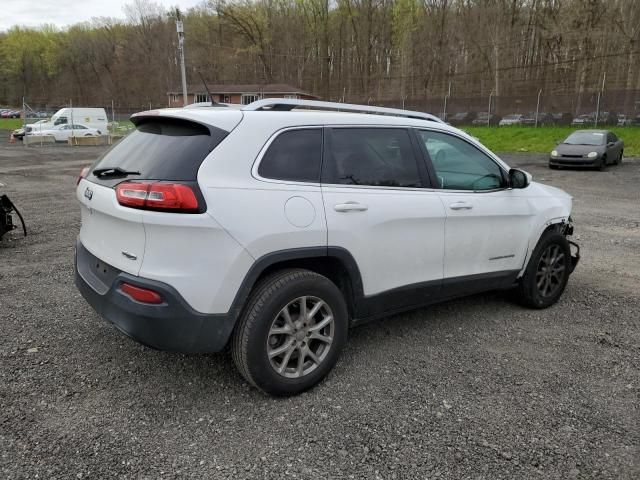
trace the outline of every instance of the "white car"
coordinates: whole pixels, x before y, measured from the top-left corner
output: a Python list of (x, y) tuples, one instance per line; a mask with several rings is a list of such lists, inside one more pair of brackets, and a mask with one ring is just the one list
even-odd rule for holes
[(507, 115), (500, 120), (499, 125), (499, 126), (518, 125), (522, 124), (524, 119), (524, 115), (522, 114), (509, 114), (511, 115)]
[(76, 195), (81, 207), (82, 224), (76, 246), (76, 285), (89, 304), (121, 331), (152, 348), (186, 352), (217, 352), (229, 344), (238, 369), (251, 384), (273, 395), (297, 394), (319, 382), (334, 367), (351, 325), (452, 298), (495, 289), (515, 289), (523, 303), (533, 308), (545, 308), (559, 300), (580, 255), (572, 250), (571, 197), (559, 189), (532, 182), (528, 173), (510, 167), (475, 139), (431, 115), (410, 111), (302, 100), (267, 99), (236, 109), (206, 107), (142, 112), (131, 117), (136, 129), (79, 176)]
[(55, 141), (66, 142), (71, 137), (79, 137), (98, 136), (101, 134), (99, 130), (78, 124), (67, 124), (63, 125), (59, 125), (42, 130), (36, 128), (26, 134), (28, 135), (49, 136), (54, 136)]

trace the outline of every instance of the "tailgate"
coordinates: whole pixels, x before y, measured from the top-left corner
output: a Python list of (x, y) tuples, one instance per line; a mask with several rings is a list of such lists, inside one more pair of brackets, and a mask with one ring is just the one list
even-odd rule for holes
[(145, 233), (142, 221), (142, 212), (137, 210), (120, 206), (117, 201), (114, 189), (93, 183), (83, 179), (78, 186), (76, 195), (81, 205), (81, 219), (80, 240), (86, 249), (100, 259), (116, 268), (133, 275), (138, 275), (142, 263), (145, 245)]

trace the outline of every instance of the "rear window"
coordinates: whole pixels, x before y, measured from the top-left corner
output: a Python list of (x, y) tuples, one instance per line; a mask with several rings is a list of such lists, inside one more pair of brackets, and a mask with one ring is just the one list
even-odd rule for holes
[[(139, 175), (128, 175), (127, 180), (136, 179), (186, 181), (196, 181), (199, 167), (207, 156), (226, 136), (229, 132), (213, 127), (209, 127), (185, 120), (156, 117), (139, 121), (135, 130), (111, 148), (92, 166), (92, 170), (117, 167), (127, 171), (139, 172)], [(87, 179), (95, 183), (112, 186), (122, 181), (124, 177), (99, 178), (89, 173)]]

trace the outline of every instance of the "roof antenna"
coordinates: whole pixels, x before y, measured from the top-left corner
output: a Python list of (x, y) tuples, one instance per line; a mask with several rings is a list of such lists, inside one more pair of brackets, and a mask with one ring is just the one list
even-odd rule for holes
[(214, 101), (213, 97), (200, 71), (196, 69), (196, 71), (198, 74), (202, 82), (209, 97), (211, 104), (211, 106), (215, 106), (220, 104)]

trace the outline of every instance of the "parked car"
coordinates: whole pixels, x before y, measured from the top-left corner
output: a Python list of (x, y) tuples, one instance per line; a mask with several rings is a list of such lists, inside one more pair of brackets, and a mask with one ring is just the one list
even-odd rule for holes
[(595, 124), (595, 111), (594, 113), (588, 114), (583, 114), (576, 117), (572, 120), (571, 125), (576, 126), (586, 126)]
[(478, 113), (476, 118), (472, 121), (472, 125), (498, 125), (501, 119), (499, 115), (491, 113), (489, 116), (487, 112)]
[[(538, 117), (537, 125), (554, 125), (554, 118), (551, 113), (539, 112)], [(536, 125), (536, 112), (530, 112), (525, 114), (521, 122), (523, 126), (524, 125), (531, 126)]]
[(118, 329), (142, 343), (160, 349), (188, 352), (216, 352), (229, 344), (236, 367), (251, 384), (273, 395), (296, 394), (318, 383), (332, 369), (346, 341), (349, 325), (454, 297), (496, 289), (513, 289), (523, 303), (533, 308), (547, 308), (559, 299), (580, 256), (570, 250), (572, 197), (557, 188), (533, 182), (529, 173), (512, 168), (472, 137), (428, 114), (403, 110), (303, 100), (265, 99), (244, 106), (242, 110), (212, 107), (158, 110), (131, 116), (136, 129), (80, 175), (76, 191), (82, 219), (76, 250), (76, 284), (85, 299)]
[(12, 132), (14, 137), (14, 138), (22, 140), (26, 134), (31, 132), (40, 134), (40, 127), (48, 122), (45, 118), (44, 120), (40, 120), (17, 129)]
[(616, 126), (618, 122), (618, 114), (615, 112), (611, 112), (606, 111), (598, 113), (598, 125), (609, 125)]
[(84, 125), (88, 127), (97, 129), (100, 133), (107, 132), (108, 118), (104, 108), (94, 108), (75, 107), (71, 108), (62, 108), (52, 115), (50, 122), (41, 125), (42, 130), (52, 127), (72, 123)]
[(0, 117), (5, 118), (20, 118), (21, 116), (21, 111), (17, 110), (9, 109), (5, 109), (0, 113)]
[(573, 116), (568, 112), (555, 112), (557, 113), (552, 113), (553, 121), (554, 124), (559, 125), (570, 125), (573, 119)]
[(452, 125), (470, 125), (477, 115), (476, 112), (460, 112), (451, 115), (447, 121)]
[(523, 114), (509, 114), (504, 117), (499, 121), (499, 125), (502, 126), (516, 125), (520, 125), (522, 124), (525, 117)]
[(59, 125), (42, 130), (34, 128), (26, 134), (28, 135), (51, 136), (55, 138), (55, 141), (62, 142), (67, 142), (70, 137), (82, 137), (97, 136), (101, 134), (97, 129), (78, 124), (65, 124), (63, 125)]
[(549, 162), (549, 166), (551, 169), (566, 166), (591, 166), (603, 170), (610, 164), (620, 165), (623, 162), (624, 144), (613, 132), (606, 130), (579, 130), (572, 133), (551, 152)]
[(617, 119), (617, 126), (621, 126), (621, 127), (625, 126), (629, 126), (633, 124), (633, 119), (630, 117), (624, 114), (618, 114)]

